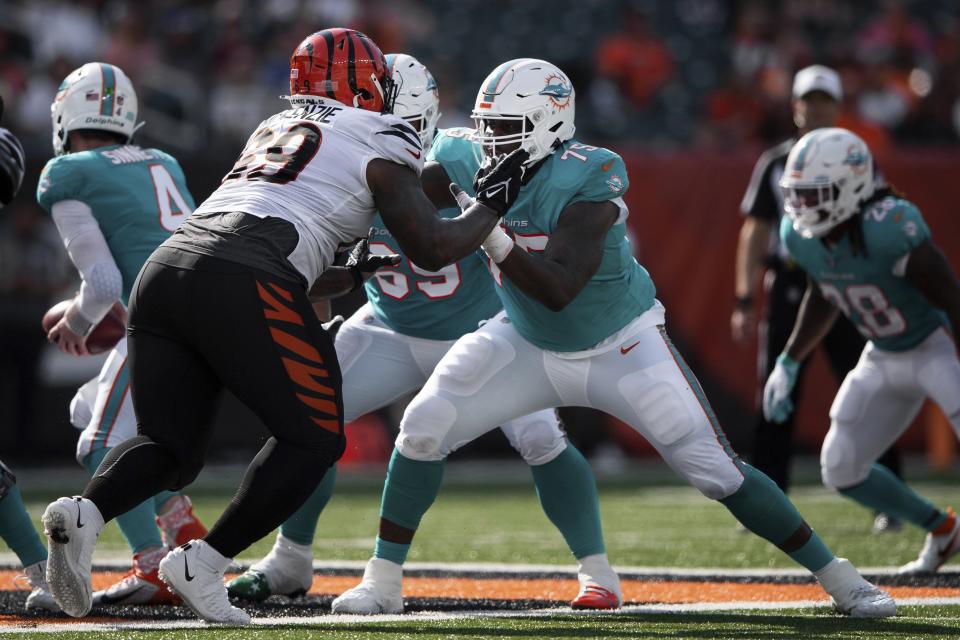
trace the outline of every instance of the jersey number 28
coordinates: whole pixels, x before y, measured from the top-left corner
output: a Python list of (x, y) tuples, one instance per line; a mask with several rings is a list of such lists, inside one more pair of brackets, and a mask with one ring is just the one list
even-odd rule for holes
[(852, 311), (860, 318), (857, 327), (864, 336), (872, 338), (883, 338), (901, 334), (907, 327), (907, 323), (898, 309), (890, 304), (882, 290), (873, 284), (850, 285), (845, 288), (843, 294), (832, 284), (821, 283), (820, 288), (824, 297), (840, 309), (843, 314), (849, 318), (853, 318)]

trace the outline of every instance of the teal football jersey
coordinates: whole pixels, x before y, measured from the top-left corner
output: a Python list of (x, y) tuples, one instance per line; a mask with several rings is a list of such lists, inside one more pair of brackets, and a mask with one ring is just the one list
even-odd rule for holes
[[(418, 267), (405, 257), (397, 267), (380, 269), (365, 285), (366, 294), (376, 316), (392, 329), (404, 335), (433, 340), (455, 340), (466, 333), (476, 330), (480, 322), (493, 316), (501, 310), (501, 304), (488, 274), (484, 259), (475, 253), (436, 272), (427, 271)], [(378, 214), (374, 220), (370, 238), (371, 252), (375, 254), (404, 254)], [(449, 208), (439, 211), (442, 217), (452, 218), (460, 214), (459, 208)]]
[(798, 264), (816, 281), (825, 298), (838, 307), (876, 347), (889, 351), (903, 351), (915, 347), (931, 333), (948, 322), (946, 315), (899, 273), (898, 265), (903, 257), (930, 237), (930, 231), (919, 211), (912, 203), (899, 198), (887, 197), (870, 204), (861, 213), (867, 255), (854, 255), (849, 234), (845, 234), (837, 245), (829, 247), (818, 238), (805, 238), (795, 231), (787, 215), (781, 222), (781, 238)]
[[(570, 352), (588, 349), (621, 329), (654, 304), (655, 287), (649, 275), (633, 257), (627, 237), (625, 220), (612, 226), (605, 239), (602, 261), (597, 271), (573, 301), (559, 313), (552, 311), (514, 286), (491, 261), (486, 260), (497, 285), (496, 290), (509, 317), (523, 337), (543, 350)], [(580, 201), (607, 201), (622, 197), (628, 187), (626, 168), (621, 158), (611, 151), (569, 140), (545, 159), (535, 175), (521, 190), (517, 200), (501, 222), (519, 246), (530, 252), (543, 251), (565, 206)], [(435, 140), (429, 159), (439, 162), (452, 180), (473, 196), (473, 179), (479, 164), (479, 150), (468, 129), (447, 129)]]
[(105, 238), (123, 279), (122, 303), (127, 304), (131, 287), (144, 262), (195, 207), (181, 167), (172, 156), (156, 149), (144, 149), (131, 145), (111, 145), (91, 150), (67, 154), (51, 159), (44, 168), (38, 185), (37, 201), (49, 213), (56, 202), (76, 199), (89, 206)]

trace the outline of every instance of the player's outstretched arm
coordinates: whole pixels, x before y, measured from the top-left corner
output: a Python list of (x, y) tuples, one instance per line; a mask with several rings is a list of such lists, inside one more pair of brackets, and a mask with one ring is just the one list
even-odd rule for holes
[(454, 219), (442, 219), (421, 186), (419, 177), (409, 168), (384, 159), (375, 159), (368, 164), (367, 179), (383, 222), (396, 239), (406, 257), (423, 269), (434, 271), (463, 258), (476, 250), (498, 221), (498, 213), (478, 202)]
[(559, 311), (566, 307), (581, 291), (600, 266), (606, 234), (615, 223), (618, 216), (618, 207), (610, 201), (600, 202), (581, 201), (568, 205), (561, 214), (542, 255), (533, 255), (514, 245), (502, 261), (497, 262), (502, 274), (526, 294), (535, 299), (552, 311)]
[(440, 163), (434, 162), (428, 162), (425, 165), (421, 174), (421, 183), (423, 191), (434, 206), (439, 209), (457, 206), (458, 204), (451, 193), (449, 186), (452, 181), (446, 171)]
[(823, 296), (819, 288), (813, 281), (808, 279), (807, 288), (800, 306), (799, 312), (789, 339), (783, 353), (797, 362), (803, 362), (821, 341), (833, 325), (839, 313), (838, 309)]
[(956, 336), (960, 329), (960, 285), (945, 256), (933, 243), (928, 240), (923, 242), (910, 252), (906, 267), (905, 276), (931, 303), (945, 311)]

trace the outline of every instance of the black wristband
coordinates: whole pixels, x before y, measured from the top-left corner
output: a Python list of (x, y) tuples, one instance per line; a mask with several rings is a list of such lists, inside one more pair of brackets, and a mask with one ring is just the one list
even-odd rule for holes
[(752, 308), (753, 304), (753, 296), (747, 295), (749, 296), (735, 296), (735, 305), (737, 309), (746, 310)]
[(351, 292), (356, 291), (362, 287), (364, 283), (363, 275), (360, 269), (356, 266), (350, 266), (348, 268), (352, 276), (354, 281), (354, 285), (350, 291)]

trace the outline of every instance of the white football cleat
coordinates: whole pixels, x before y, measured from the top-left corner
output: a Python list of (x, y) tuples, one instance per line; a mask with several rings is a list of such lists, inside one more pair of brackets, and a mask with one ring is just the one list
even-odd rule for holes
[(296, 543), (278, 533), (272, 549), (263, 559), (253, 565), (242, 575), (227, 584), (228, 593), (232, 597), (259, 602), (273, 595), (296, 597), (306, 594), (312, 585), (313, 579), (312, 554), (310, 546)]
[(41, 561), (28, 566), (24, 567), (24, 573), (31, 590), (26, 600), (25, 607), (26, 611), (41, 611), (60, 612), (61, 608), (57, 604), (49, 588), (46, 578), (46, 561)]
[(331, 607), (332, 613), (372, 615), (373, 614), (394, 614), (403, 613), (404, 608), (402, 596), (402, 566), (386, 559), (372, 558), (367, 563), (361, 583), (357, 586), (343, 593), (334, 600)]
[(952, 508), (947, 509), (948, 519), (936, 530), (927, 534), (924, 546), (921, 551), (918, 558), (900, 567), (898, 571), (899, 575), (914, 575), (934, 572), (960, 551), (960, 519), (955, 514)]
[(94, 503), (89, 500), (76, 496), (72, 498), (63, 497), (48, 505), (42, 517), (45, 533), (48, 539), (48, 558), (46, 570), (47, 582), (55, 600), (64, 612), (74, 617), (84, 617), (92, 607), (91, 567), (93, 553), (98, 536), (104, 525), (102, 516)]
[(585, 609), (608, 610), (620, 608), (622, 602), (622, 598), (619, 578), (610, 565), (606, 554), (595, 554), (579, 559), (578, 578), (580, 586), (579, 594), (572, 600), (571, 605), (572, 609)]
[(829, 564), (814, 574), (823, 588), (832, 598), (834, 606), (839, 613), (858, 618), (876, 618), (896, 616), (896, 603), (889, 594), (864, 579), (857, 570), (848, 560), (841, 558), (834, 558)]
[(239, 626), (250, 624), (251, 618), (246, 612), (231, 605), (223, 581), (225, 569), (231, 564), (231, 558), (226, 558), (203, 540), (193, 540), (169, 552), (164, 559), (160, 561), (158, 575), (183, 601), (200, 618), (210, 622), (230, 624)]

